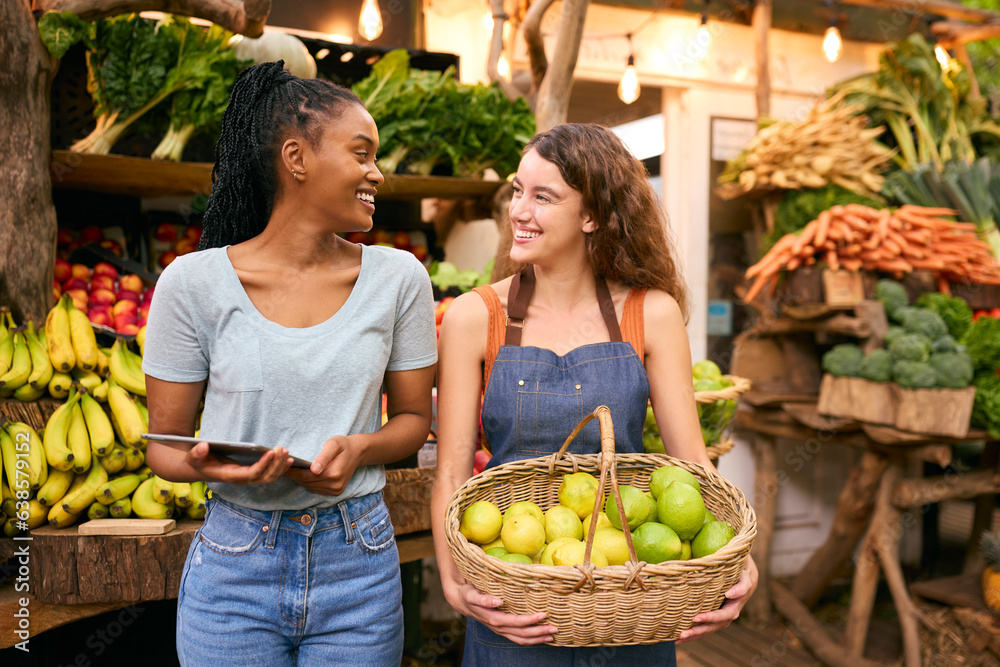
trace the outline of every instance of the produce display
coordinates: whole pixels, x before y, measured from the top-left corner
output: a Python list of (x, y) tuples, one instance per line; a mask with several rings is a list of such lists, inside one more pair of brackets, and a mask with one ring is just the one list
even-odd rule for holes
[[(206, 489), (204, 483), (172, 483), (155, 477), (145, 463), (146, 443), (140, 435), (148, 430), (148, 416), (145, 404), (145, 377), (141, 369), (141, 356), (130, 350), (123, 339), (118, 339), (110, 350), (99, 349), (92, 327), (82, 312), (75, 310), (66, 296), (48, 314), (41, 342), (30, 321), (24, 331), (10, 327), (10, 314), (4, 313), (7, 322), (0, 330), (0, 396), (33, 400), (41, 397), (46, 390), (53, 396), (64, 400), (48, 419), (41, 433), (28, 424), (7, 419), (0, 427), (0, 478), (5, 534), (9, 536), (47, 523), (60, 529), (83, 518), (164, 518), (186, 516), (197, 519), (204, 517)], [(144, 340), (144, 328), (136, 337), (141, 351)]]
[(379, 245), (393, 247), (411, 252), (419, 261), (424, 262), (428, 256), (427, 238), (422, 230), (410, 231), (400, 230), (393, 232), (383, 229), (375, 229), (367, 232), (350, 232), (345, 237), (349, 242), (364, 245)]
[(564, 475), (557, 494), (559, 504), (545, 509), (530, 501), (517, 501), (503, 511), (488, 500), (473, 502), (463, 513), (459, 530), (469, 541), (480, 546), (487, 555), (509, 562), (558, 566), (572, 566), (584, 563), (585, 543), (592, 521), (597, 522), (590, 560), (596, 567), (622, 565), (630, 560), (625, 531), (629, 530), (638, 560), (651, 564), (704, 557), (718, 551), (734, 537), (735, 531), (728, 523), (717, 521), (705, 505), (698, 479), (683, 468), (667, 465), (650, 472), (647, 492), (633, 485), (620, 485), (619, 490), (625, 515), (621, 516), (613, 496), (608, 497), (596, 518), (592, 513), (597, 497), (599, 482), (593, 475), (583, 472)]
[(161, 271), (169, 265), (177, 257), (197, 251), (203, 228), (199, 225), (184, 225), (169, 223), (160, 223), (155, 227), (149, 245), (151, 270)]
[(986, 562), (981, 579), (983, 600), (992, 611), (1000, 611), (1000, 531), (987, 531), (982, 534), (980, 539), (981, 551)]
[(77, 232), (64, 228), (59, 228), (57, 232), (57, 256), (66, 259), (76, 250), (86, 244), (93, 243), (106, 250), (111, 252), (119, 257), (124, 257), (124, 251), (121, 243), (109, 235), (110, 231), (97, 226), (90, 225)]
[[(728, 431), (737, 408), (737, 400), (721, 400), (710, 403), (698, 403), (697, 408), (704, 444), (708, 446), (722, 442), (724, 436)], [(694, 364), (692, 371), (695, 392), (716, 392), (734, 385), (732, 379), (723, 376), (718, 366), (710, 360), (703, 360)], [(664, 447), (651, 405), (648, 405), (643, 433), (643, 445), (645, 453), (665, 453)]]
[(831, 269), (870, 270), (900, 276), (918, 269), (930, 271), (939, 277), (942, 291), (948, 291), (947, 282), (987, 284), (1000, 284), (1000, 267), (990, 253), (989, 246), (978, 238), (976, 224), (951, 221), (943, 216), (954, 216), (955, 210), (905, 205), (895, 210), (876, 209), (858, 204), (832, 207), (807, 224), (799, 234), (789, 234), (781, 238), (760, 261), (746, 270), (746, 278), (755, 280), (743, 299), (749, 303), (768, 285), (776, 286), (779, 272), (823, 262)]
[(470, 291), (476, 287), (489, 284), (494, 262), (491, 258), (481, 273), (472, 269), (461, 270), (455, 265), (447, 261), (433, 262), (429, 268), (431, 284), (443, 291), (451, 288), (455, 288), (462, 292)]
[(819, 188), (832, 183), (863, 196), (881, 192), (884, 178), (879, 174), (894, 153), (874, 141), (884, 131), (881, 127), (867, 128), (867, 117), (855, 115), (864, 108), (859, 104), (841, 105), (838, 97), (818, 103), (803, 122), (771, 121), (762, 127), (740, 156), (730, 163), (719, 179), (720, 183), (736, 183), (744, 193), (756, 188), (771, 187), (784, 189)]
[(134, 274), (119, 275), (118, 271), (111, 263), (98, 262), (93, 269), (83, 264), (72, 264), (58, 257), (55, 262), (53, 292), (57, 300), (64, 296), (69, 298), (69, 307), (84, 313), (91, 323), (112, 329), (119, 334), (135, 335), (145, 324), (154, 290), (146, 287), (142, 278)]

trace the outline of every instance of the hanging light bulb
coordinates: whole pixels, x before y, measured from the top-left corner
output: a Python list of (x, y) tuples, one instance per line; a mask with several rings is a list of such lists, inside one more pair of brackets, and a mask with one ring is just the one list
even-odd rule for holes
[(499, 76), (508, 81), (510, 80), (510, 67), (508, 62), (504, 54), (500, 54), (497, 64), (497, 72)]
[(839, 29), (836, 25), (831, 25), (826, 31), (823, 42), (823, 50), (828, 61), (832, 63), (837, 61), (840, 57), (842, 50), (842, 40)]
[(381, 13), (377, 0), (364, 0), (361, 10), (358, 26), (359, 33), (367, 40), (371, 41), (376, 39), (382, 34), (383, 28)]
[(494, 19), (492, 13), (492, 11), (488, 9), (484, 15), (483, 20), (483, 28), (488, 34), (492, 34), (494, 27)]
[(951, 68), (951, 58), (947, 51), (939, 44), (935, 46), (935, 56), (943, 71), (948, 72)]
[(701, 16), (699, 29), (696, 38), (697, 45), (701, 50), (706, 52), (711, 42), (711, 35), (707, 25), (708, 19), (707, 11), (709, 2), (705, 0)]
[(629, 47), (629, 54), (626, 68), (620, 81), (617, 92), (621, 101), (628, 105), (637, 100), (641, 91), (634, 65), (634, 55), (632, 52), (632, 36), (630, 32), (627, 36)]

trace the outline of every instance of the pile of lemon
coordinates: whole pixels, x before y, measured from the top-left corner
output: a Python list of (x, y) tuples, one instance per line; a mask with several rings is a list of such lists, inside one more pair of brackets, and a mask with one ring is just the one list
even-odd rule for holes
[[(590, 560), (595, 566), (622, 565), (630, 560), (624, 530), (630, 531), (638, 560), (651, 564), (702, 557), (717, 552), (734, 537), (735, 531), (728, 523), (717, 520), (705, 506), (698, 479), (684, 468), (668, 465), (652, 471), (649, 480), (649, 492), (630, 485), (618, 486), (626, 518), (623, 522), (613, 496), (606, 497), (603, 511), (598, 513)], [(486, 554), (508, 562), (553, 565), (575, 565), (584, 563), (585, 543), (593, 517), (592, 512), (598, 492), (598, 480), (588, 472), (565, 474), (558, 490), (559, 504), (544, 510), (531, 501), (516, 501), (502, 513), (493, 503), (483, 500), (471, 504), (462, 515), (460, 531), (469, 541), (481, 546)]]

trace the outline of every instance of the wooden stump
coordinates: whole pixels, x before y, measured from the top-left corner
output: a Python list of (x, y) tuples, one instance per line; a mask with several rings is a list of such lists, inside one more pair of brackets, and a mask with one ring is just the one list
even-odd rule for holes
[(771, 596), (769, 560), (774, 529), (776, 498), (778, 490), (776, 463), (775, 439), (764, 435), (755, 435), (754, 440), (755, 466), (755, 485), (753, 504), (757, 517), (757, 535), (752, 550), (752, 556), (758, 568), (758, 585), (754, 595), (750, 598), (745, 608), (747, 617), (754, 623), (765, 624), (769, 622), (771, 610)]

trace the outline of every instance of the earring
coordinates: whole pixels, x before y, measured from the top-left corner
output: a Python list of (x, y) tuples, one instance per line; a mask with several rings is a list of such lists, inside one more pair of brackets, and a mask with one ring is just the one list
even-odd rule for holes
[(292, 170), (293, 177), (297, 182), (299, 179), (299, 177), (301, 172), (294, 170)]

